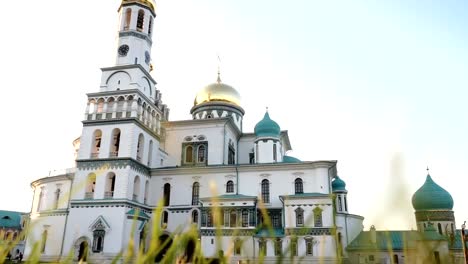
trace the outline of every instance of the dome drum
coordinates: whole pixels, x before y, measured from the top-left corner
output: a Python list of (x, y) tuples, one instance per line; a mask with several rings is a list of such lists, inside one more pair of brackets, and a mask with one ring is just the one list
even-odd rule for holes
[(243, 116), (245, 112), (243, 108), (239, 106), (224, 102), (220, 101), (211, 101), (209, 102), (204, 102), (198, 105), (193, 106), (190, 112), (194, 117), (197, 113), (199, 113), (205, 111), (218, 111), (223, 112), (225, 111), (235, 113), (239, 115), (239, 116)]

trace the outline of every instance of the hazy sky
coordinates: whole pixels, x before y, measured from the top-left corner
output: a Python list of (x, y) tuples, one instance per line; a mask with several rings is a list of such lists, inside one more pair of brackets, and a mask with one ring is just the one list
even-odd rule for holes
[[(468, 1), (338, 1), (298, 0), (290, 1), (254, 0), (158, 0), (152, 56), (155, 69), (152, 73), (163, 95), (163, 100), (171, 109), (170, 120), (191, 119), (189, 112), (198, 89), (216, 80), (217, 54), (221, 57), (222, 81), (239, 90), (245, 112), (244, 131), (251, 132), (268, 105), (271, 118), (278, 122), (282, 129), (289, 131), (294, 156), (304, 160), (338, 159), (339, 176), (347, 182), (350, 212), (365, 216), (365, 227), (375, 224), (378, 229), (416, 228), (410, 196), (425, 182), (427, 165), (434, 180), (452, 194), (455, 202), (454, 209), (458, 228), (468, 217), (468, 207), (462, 203), (468, 187), (468, 91)], [(30, 211), (32, 195), (30, 181), (49, 175), (49, 171), (73, 166), (72, 141), (80, 135), (86, 102), (85, 93), (99, 91), (101, 67), (113, 66), (115, 58), (119, 0), (41, 1), (4, 1), (0, 18), (2, 27), (0, 71), (4, 113), (0, 138), (2, 170), (0, 209)]]

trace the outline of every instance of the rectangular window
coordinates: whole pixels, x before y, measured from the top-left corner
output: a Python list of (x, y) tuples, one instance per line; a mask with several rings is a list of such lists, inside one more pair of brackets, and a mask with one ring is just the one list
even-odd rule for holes
[(248, 227), (248, 217), (249, 215), (247, 210), (243, 210), (245, 211), (242, 211), (242, 226), (244, 227)]
[(306, 243), (306, 255), (312, 256), (313, 254), (313, 244), (311, 240), (307, 240)]
[(394, 254), (393, 257), (393, 262), (394, 264), (398, 264), (399, 263), (399, 259), (397, 254)]
[(441, 263), (440, 259), (440, 255), (438, 251), (434, 251), (434, 256), (435, 262), (436, 264), (440, 264)]
[(282, 253), (282, 240), (278, 239), (275, 242), (275, 256), (280, 256)]
[(375, 261), (374, 255), (369, 255), (369, 259), (368, 257), (369, 261), (373, 262), (374, 261)]
[(298, 253), (297, 240), (291, 240), (290, 248), (291, 252), (290, 251), (291, 256), (298, 256)]

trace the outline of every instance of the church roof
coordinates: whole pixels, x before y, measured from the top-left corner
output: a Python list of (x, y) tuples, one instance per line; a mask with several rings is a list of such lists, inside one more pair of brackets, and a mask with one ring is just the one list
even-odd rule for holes
[(344, 181), (337, 175), (332, 182), (332, 190), (333, 192), (338, 191), (346, 191), (346, 185), (345, 181)]
[[(148, 219), (151, 217), (149, 216), (145, 213), (140, 210), (138, 210), (138, 213), (137, 218), (141, 218)], [(130, 216), (134, 217), (136, 213), (137, 209), (136, 211), (134, 208), (130, 210), (126, 213), (129, 217)]]
[(433, 181), (430, 175), (428, 173), (425, 183), (413, 194), (412, 201), (413, 207), (416, 211), (433, 210), (452, 210), (453, 206), (453, 199), (449, 192), (444, 189)]
[(270, 237), (268, 238), (276, 237), (284, 237), (284, 230), (281, 228), (260, 228), (255, 235), (257, 237)]
[(10, 211), (0, 210), (0, 228), (21, 228), (21, 213), (19, 212)]
[(295, 157), (290, 156), (286, 155), (284, 155), (283, 158), (282, 162), (285, 163), (298, 163), (302, 162), (302, 161)]
[(371, 238), (371, 231), (362, 231), (347, 247), (347, 251), (361, 251), (370, 250), (389, 251), (400, 250), (415, 249), (417, 241), (425, 240), (428, 241), (440, 241), (447, 240), (450, 249), (454, 250), (458, 250), (462, 249), (461, 230), (456, 230), (453, 237), (449, 238), (439, 234), (433, 226), (426, 228), (425, 232), (420, 232), (411, 230), (395, 231), (376, 231), (376, 243), (372, 243)]
[(280, 127), (276, 122), (271, 119), (270, 118), (268, 111), (265, 114), (263, 119), (257, 123), (254, 129), (255, 135), (258, 137), (279, 137), (280, 133), (281, 132)]
[(419, 235), (419, 231), (376, 231), (376, 243), (373, 243), (371, 239), (371, 231), (362, 231), (347, 247), (347, 251), (370, 250), (390, 251), (397, 250), (402, 250), (406, 249), (415, 248), (415, 242)]

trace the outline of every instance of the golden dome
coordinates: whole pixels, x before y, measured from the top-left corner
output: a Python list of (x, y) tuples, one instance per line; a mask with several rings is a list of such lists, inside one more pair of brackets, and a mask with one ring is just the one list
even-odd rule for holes
[(149, 8), (150, 8), (151, 11), (155, 12), (155, 5), (153, 1), (154, 0), (122, 0), (122, 5), (127, 4), (134, 3), (138, 3), (143, 5)]
[(218, 78), (218, 82), (209, 85), (205, 87), (198, 92), (194, 101), (194, 106), (196, 106), (206, 102), (212, 102), (216, 101), (230, 103), (235, 105), (240, 106), (240, 94), (232, 87), (228, 85), (221, 83)]

